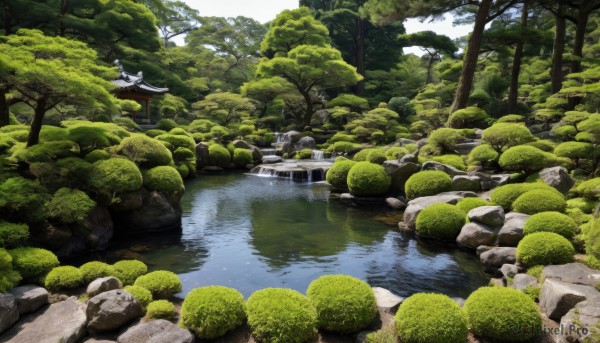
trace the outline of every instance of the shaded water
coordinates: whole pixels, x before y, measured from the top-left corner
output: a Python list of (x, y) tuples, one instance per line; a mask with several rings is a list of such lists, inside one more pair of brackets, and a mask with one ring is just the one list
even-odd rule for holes
[(329, 199), (328, 186), (321, 184), (297, 183), (293, 181), (236, 174), (202, 176), (186, 184), (186, 192), (182, 200), (183, 210), (183, 227), (181, 237), (166, 236), (143, 238), (129, 244), (129, 248), (98, 257), (110, 260), (133, 255), (144, 260), (153, 270), (164, 269), (176, 272), (183, 281), (182, 297), (193, 288), (208, 285), (222, 285), (236, 288), (246, 296), (259, 289), (270, 287), (288, 287), (304, 292), (311, 281), (324, 274), (339, 273), (352, 275), (367, 281), (370, 285), (385, 287), (402, 296), (407, 296), (416, 292), (439, 292), (458, 297), (466, 297), (471, 291), (489, 282), (477, 258), (471, 254), (426, 242), (421, 242), (374, 218), (383, 212), (351, 208)]

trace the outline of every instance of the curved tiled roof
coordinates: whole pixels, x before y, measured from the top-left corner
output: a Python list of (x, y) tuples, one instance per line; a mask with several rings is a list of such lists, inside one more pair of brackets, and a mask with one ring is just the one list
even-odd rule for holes
[(164, 94), (170, 90), (167, 88), (161, 88), (153, 86), (147, 83), (143, 79), (143, 74), (141, 71), (137, 74), (133, 74), (125, 72), (119, 60), (115, 60), (115, 65), (119, 68), (120, 74), (119, 78), (112, 81), (115, 85), (119, 87), (117, 91), (133, 90), (137, 92), (149, 94)]

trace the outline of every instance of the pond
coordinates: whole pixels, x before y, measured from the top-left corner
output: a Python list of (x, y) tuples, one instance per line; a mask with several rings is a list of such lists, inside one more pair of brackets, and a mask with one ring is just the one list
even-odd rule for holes
[(371, 210), (348, 207), (329, 197), (328, 186), (324, 184), (294, 182), (289, 180), (236, 174), (218, 175), (204, 175), (186, 183), (186, 192), (182, 200), (183, 211), (183, 226), (181, 236), (144, 237), (128, 242), (127, 249), (116, 249), (93, 257), (109, 261), (130, 256), (141, 258), (152, 270), (165, 269), (177, 273), (183, 281), (182, 298), (193, 288), (208, 285), (221, 285), (235, 288), (247, 297), (254, 291), (268, 287), (285, 287), (304, 292), (311, 281), (322, 275), (339, 273), (352, 275), (367, 281), (370, 285), (387, 288), (402, 296), (408, 296), (416, 292), (440, 292), (453, 297), (466, 297), (475, 289), (488, 283), (489, 277), (483, 272), (478, 259), (472, 254), (438, 244), (416, 240), (411, 234), (399, 232), (396, 226), (384, 223), (386, 216), (391, 216), (394, 223), (394, 213), (383, 209)]

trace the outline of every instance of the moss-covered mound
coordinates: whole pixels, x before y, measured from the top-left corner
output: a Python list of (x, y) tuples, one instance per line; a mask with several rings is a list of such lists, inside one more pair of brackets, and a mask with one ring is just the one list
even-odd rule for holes
[(347, 180), (349, 190), (353, 195), (360, 196), (373, 196), (386, 194), (391, 186), (391, 177), (387, 174), (382, 166), (368, 162), (359, 162), (352, 166), (348, 173)]
[(583, 197), (587, 199), (596, 201), (600, 200), (600, 177), (597, 177), (583, 182), (577, 186), (576, 191)]
[(180, 174), (175, 168), (168, 166), (158, 166), (144, 172), (143, 175), (143, 186), (152, 191), (173, 192), (177, 192), (183, 189), (184, 187), (182, 178)]
[(555, 160), (555, 156), (532, 146), (522, 145), (509, 148), (501, 155), (499, 161), (500, 166), (506, 171), (532, 173), (530, 172), (535, 172), (550, 166)]
[(93, 262), (88, 262), (80, 266), (79, 268), (82, 274), (84, 283), (89, 283), (95, 279), (114, 275), (114, 267), (103, 262), (97, 261), (91, 261)]
[(111, 159), (97, 161), (93, 165), (93, 169), (89, 177), (89, 184), (96, 189), (110, 193), (122, 193), (134, 191), (140, 189), (143, 183), (142, 175), (135, 163), (123, 158), (109, 158)]
[(369, 325), (374, 319), (377, 313), (377, 305), (373, 290), (370, 286), (361, 280), (350, 276), (342, 275), (326, 275), (320, 277), (312, 282), (309, 286), (306, 294), (317, 311), (319, 327), (329, 331), (344, 333), (350, 333), (359, 331)]
[(471, 294), (466, 301), (464, 307), (471, 331), (477, 336), (499, 342), (522, 342), (530, 339), (541, 329), (542, 321), (539, 311), (535, 303), (529, 296), (515, 289), (502, 287), (482, 287)]
[(466, 214), (458, 207), (448, 204), (435, 204), (426, 208), (419, 213), (416, 220), (416, 234), (422, 237), (433, 238), (443, 240), (455, 240), (465, 223), (466, 219)]
[(44, 285), (47, 289), (55, 291), (58, 290), (71, 289), (76, 288), (83, 285), (83, 275), (81, 271), (77, 268), (72, 266), (58, 266), (60, 267), (53, 268), (46, 276), (44, 280)]
[(523, 194), (531, 190), (540, 189), (552, 191), (560, 195), (558, 191), (551, 187), (545, 184), (541, 183), (520, 183), (518, 184), (509, 184), (498, 187), (492, 190), (491, 195), (491, 201), (496, 205), (503, 207), (505, 211), (511, 210), (513, 205), (514, 201)]
[(172, 302), (165, 300), (156, 300), (149, 303), (146, 307), (146, 319), (157, 319), (174, 320), (177, 316), (177, 312), (175, 306)]
[(387, 156), (386, 155), (382, 150), (377, 149), (370, 152), (369, 153), (366, 158), (366, 161), (376, 164), (381, 165), (387, 160)]
[(238, 168), (244, 168), (248, 165), (253, 163), (253, 160), (252, 151), (248, 149), (238, 148), (237, 147), (234, 151), (233, 156), (233, 161), (234, 165)]
[(408, 198), (412, 199), (425, 196), (429, 196), (438, 194), (442, 192), (450, 191), (451, 189), (452, 180), (449, 175), (441, 171), (422, 171), (412, 175), (407, 181), (405, 185), (405, 193)]
[(218, 144), (214, 144), (209, 147), (209, 161), (210, 165), (225, 168), (229, 167), (231, 160), (231, 156), (230, 152), (226, 148)]
[(20, 224), (12, 223), (0, 220), (0, 248), (5, 248), (7, 249), (19, 247), (25, 244), (29, 237), (29, 227), (25, 224)]
[(326, 174), (326, 179), (329, 184), (336, 189), (343, 189), (347, 188), (347, 177), (348, 173), (352, 167), (357, 163), (353, 161), (340, 157), (333, 163), (333, 164)]
[(467, 213), (471, 210), (478, 207), (486, 206), (490, 206), (493, 204), (488, 201), (480, 198), (474, 197), (468, 197), (460, 200), (459, 202), (455, 205), (465, 213)]
[(126, 286), (122, 289), (124, 290), (132, 295), (145, 307), (151, 302), (153, 301), (152, 293), (144, 287), (132, 285), (128, 285), (130, 286)]
[(578, 233), (578, 226), (574, 219), (564, 214), (557, 212), (541, 212), (531, 216), (526, 222), (523, 229), (523, 233), (526, 235), (538, 232), (552, 232), (560, 235), (568, 239), (572, 239), (575, 234)]
[(487, 144), (483, 144), (474, 148), (469, 154), (467, 158), (467, 163), (470, 165), (475, 165), (485, 167), (489, 167), (493, 166), (494, 162), (497, 161), (499, 155), (497, 151), (491, 146)]
[(192, 331), (201, 339), (215, 339), (234, 329), (240, 325), (245, 321), (246, 315), (244, 309), (244, 300), (242, 295), (234, 289), (221, 286), (208, 286), (205, 287), (193, 289), (186, 297), (182, 305), (181, 312), (181, 324), (186, 328)]
[(537, 232), (525, 236), (519, 243), (517, 247), (517, 260), (527, 266), (562, 264), (572, 262), (575, 252), (573, 245), (565, 238), (558, 234), (550, 232)]
[(513, 204), (513, 209), (518, 212), (528, 214), (532, 214), (549, 211), (564, 212), (566, 209), (566, 201), (563, 195), (557, 192), (543, 189), (538, 189), (529, 191), (523, 194), (516, 199)]
[(397, 312), (395, 318), (396, 329), (399, 337), (402, 342), (426, 343), (465, 343), (468, 335), (467, 320), (466, 315), (457, 303), (446, 295), (436, 294), (417, 293), (404, 300)]
[(25, 279), (30, 280), (34, 280), (44, 275), (54, 268), (59, 266), (58, 258), (50, 251), (44, 249), (31, 247), (24, 247), (22, 248), (17, 248), (9, 251), (10, 254), (13, 260), (13, 266), (21, 275)]
[(172, 163), (172, 155), (168, 148), (167, 148), (160, 142), (145, 135), (137, 134), (123, 139), (117, 148), (117, 153), (126, 157), (136, 163), (145, 168), (150, 168), (158, 166), (168, 165)]
[(152, 294), (154, 299), (167, 298), (181, 291), (182, 285), (181, 281), (175, 273), (169, 271), (159, 270), (160, 271), (155, 271), (139, 277), (135, 280), (134, 285), (143, 287), (149, 290)]
[(54, 195), (46, 207), (49, 216), (63, 223), (81, 223), (86, 218), (89, 213), (97, 204), (84, 192), (78, 189), (60, 188)]
[(112, 265), (114, 274), (115, 278), (116, 277), (121, 281), (123, 285), (132, 285), (138, 277), (142, 276), (148, 272), (148, 268), (143, 262), (136, 260), (121, 260)]
[(248, 300), (246, 304), (246, 311), (248, 318), (248, 323), (254, 336), (260, 341), (268, 343), (303, 343), (308, 341), (313, 338), (317, 331), (317, 313), (308, 298), (297, 292), (290, 289), (267, 288), (253, 293)]

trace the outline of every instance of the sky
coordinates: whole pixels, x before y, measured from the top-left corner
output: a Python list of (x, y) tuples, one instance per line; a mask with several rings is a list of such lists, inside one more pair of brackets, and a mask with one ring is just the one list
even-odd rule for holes
[[(275, 18), (277, 14), (286, 9), (298, 8), (299, 0), (183, 0), (190, 6), (199, 10), (200, 16), (209, 16), (232, 17), (243, 15), (244, 16), (253, 18), (262, 23), (268, 22)], [(427, 22), (422, 23), (415, 19), (409, 19), (404, 23), (407, 33), (411, 33), (428, 30), (433, 31), (439, 34), (444, 34), (454, 39), (468, 34), (471, 30), (471, 26), (466, 25), (456, 26), (452, 26), (452, 16), (448, 14), (444, 20), (431, 23)], [(424, 53), (417, 47), (405, 48), (405, 53), (413, 53), (421, 56)]]

